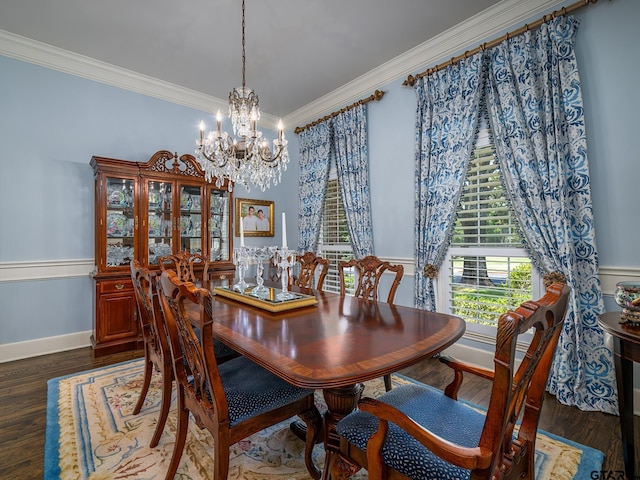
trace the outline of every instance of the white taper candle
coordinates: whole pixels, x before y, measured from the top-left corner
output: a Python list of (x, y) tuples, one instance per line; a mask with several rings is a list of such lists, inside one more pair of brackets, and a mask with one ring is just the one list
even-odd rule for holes
[(286, 223), (286, 217), (285, 212), (282, 212), (282, 245), (283, 249), (287, 249), (287, 242)]

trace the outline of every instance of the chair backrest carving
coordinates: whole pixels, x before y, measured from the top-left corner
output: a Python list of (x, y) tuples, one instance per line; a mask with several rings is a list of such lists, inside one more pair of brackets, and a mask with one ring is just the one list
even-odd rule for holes
[(346, 286), (345, 269), (353, 267), (356, 271), (357, 281), (355, 291), (355, 296), (361, 298), (369, 300), (377, 301), (379, 296), (379, 285), (383, 274), (387, 271), (395, 273), (394, 279), (390, 287), (386, 302), (393, 303), (396, 291), (400, 283), (404, 273), (404, 267), (401, 265), (393, 265), (386, 261), (381, 260), (375, 256), (367, 256), (360, 259), (353, 259), (347, 262), (339, 261), (340, 293), (345, 296), (346, 291)]
[(130, 261), (131, 276), (135, 294), (138, 311), (138, 317), (140, 321), (144, 341), (148, 344), (153, 351), (162, 358), (169, 353), (165, 327), (158, 299), (155, 283), (155, 273), (144, 267), (136, 260)]
[[(567, 306), (570, 288), (566, 285), (558, 282), (548, 287), (544, 296), (540, 300), (523, 302), (515, 311), (509, 311), (501, 315), (498, 322), (492, 391), (485, 424), (479, 446), (490, 448), (495, 452), (493, 471), (499, 470), (501, 464), (510, 467), (518, 464), (520, 459), (527, 454), (527, 448), (533, 448), (547, 382)], [(519, 336), (533, 328), (533, 338), (520, 364), (516, 370), (516, 348)], [(517, 441), (513, 435), (514, 429), (521, 416)], [(519, 478), (518, 472), (511, 472), (508, 478)], [(519, 471), (525, 470), (531, 466), (521, 463)]]
[[(301, 255), (297, 255), (296, 259), (299, 264), (299, 271), (297, 276), (293, 281), (294, 285), (304, 288), (322, 290), (325, 278), (329, 269), (329, 260), (315, 255), (312, 251), (308, 251)], [(320, 268), (317, 284), (314, 287), (314, 277), (317, 268)]]
[(187, 251), (179, 251), (178, 253), (162, 257), (158, 257), (157, 262), (162, 272), (166, 270), (168, 266), (176, 272), (178, 280), (182, 281), (195, 282), (202, 280), (204, 273), (208, 270), (209, 262), (204, 255), (192, 253)]
[[(162, 273), (158, 280), (161, 306), (165, 315), (176, 380), (184, 390), (186, 395), (195, 400), (205, 409), (215, 412), (219, 421), (224, 421), (228, 409), (226, 399), (219, 374), (215, 355), (212, 331), (211, 301), (209, 290), (196, 288), (193, 283), (180, 281), (175, 272), (169, 270)], [(198, 328), (200, 332), (200, 340), (196, 334), (187, 314), (185, 304), (188, 300), (199, 306), (200, 311)], [(198, 424), (202, 422), (195, 410), (194, 415)]]

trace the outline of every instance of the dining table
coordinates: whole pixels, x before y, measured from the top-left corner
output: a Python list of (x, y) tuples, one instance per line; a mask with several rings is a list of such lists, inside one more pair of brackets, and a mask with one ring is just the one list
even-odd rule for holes
[[(437, 354), (457, 341), (465, 331), (465, 322), (460, 317), (411, 307), (364, 300), (348, 295), (293, 287), (292, 291), (306, 297), (316, 297), (314, 304), (275, 312), (216, 293), (213, 283), (202, 285), (212, 291), (213, 337), (291, 384), (300, 387), (321, 390), (327, 407), (324, 417), (324, 447), (326, 453), (322, 479), (330, 479), (329, 465), (339, 448), (340, 441), (335, 429), (337, 422), (356, 408), (364, 387), (362, 383), (400, 370)], [(196, 324), (200, 315), (196, 304), (191, 304), (185, 306), (190, 320)]]

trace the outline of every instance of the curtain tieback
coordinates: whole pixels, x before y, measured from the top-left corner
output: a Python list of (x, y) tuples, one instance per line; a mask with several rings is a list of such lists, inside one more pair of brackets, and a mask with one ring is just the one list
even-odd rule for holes
[(545, 288), (548, 288), (552, 283), (556, 282), (567, 283), (567, 279), (565, 275), (556, 271), (551, 272), (547, 273), (543, 276), (543, 281)]
[(424, 275), (431, 279), (435, 279), (438, 275), (439, 271), (437, 267), (435, 265), (431, 264), (427, 264), (423, 269), (423, 271)]

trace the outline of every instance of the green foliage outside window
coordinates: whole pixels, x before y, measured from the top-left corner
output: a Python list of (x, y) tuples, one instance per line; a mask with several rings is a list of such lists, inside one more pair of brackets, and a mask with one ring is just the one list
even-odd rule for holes
[(531, 285), (531, 263), (527, 262), (518, 265), (510, 271), (504, 283), (485, 288), (472, 285), (454, 284), (452, 294), (452, 308), (455, 313), (476, 323), (495, 326), (500, 315), (510, 309), (514, 309), (526, 300), (530, 299)]

